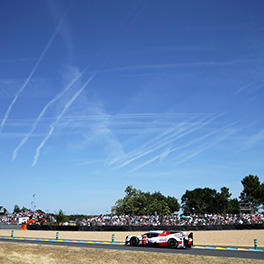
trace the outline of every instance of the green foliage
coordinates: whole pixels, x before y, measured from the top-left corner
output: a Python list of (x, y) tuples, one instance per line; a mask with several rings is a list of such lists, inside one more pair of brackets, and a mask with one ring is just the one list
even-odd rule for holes
[(88, 217), (92, 217), (92, 215), (77, 214), (73, 214), (75, 215), (68, 215), (70, 221), (75, 221), (90, 218)]
[(238, 200), (239, 199), (234, 198), (236, 199), (233, 199), (229, 200), (227, 207), (227, 213), (232, 214), (239, 214), (240, 212), (240, 204)]
[(229, 188), (225, 187), (222, 187), (220, 193), (216, 193), (216, 205), (219, 213), (227, 213), (228, 205), (230, 201), (229, 200), (232, 194), (229, 192)]
[(0, 215), (5, 215), (7, 213), (7, 209), (2, 206), (0, 206)]
[(182, 207), (184, 214), (194, 214), (192, 213), (199, 214), (210, 213), (214, 213), (216, 206), (216, 190), (208, 188), (197, 188), (191, 191), (187, 190), (186, 191), (184, 195), (183, 195), (181, 199), (182, 203)]
[(264, 203), (264, 183), (261, 184), (258, 176), (250, 175), (245, 177), (244, 177), (241, 182), (243, 186), (243, 190), (240, 195), (241, 203), (250, 206), (253, 211), (256, 211), (258, 206), (263, 205)]
[(214, 189), (206, 188), (197, 188), (190, 191), (188, 189), (182, 197), (182, 207), (184, 214), (195, 214), (216, 213), (220, 214), (227, 213), (239, 213), (239, 204), (237, 199), (230, 199), (231, 195), (228, 188), (222, 186), (221, 191), (222, 192), (218, 192)]
[(18, 205), (15, 205), (13, 211), (13, 213), (19, 213), (21, 211)]
[(29, 211), (31, 210), (29, 209), (24, 206), (21, 208), (16, 204), (14, 207), (13, 212), (13, 213), (17, 213)]
[[(36, 212), (38, 212), (40, 214), (45, 214), (45, 212), (40, 209), (36, 210)], [(27, 210), (28, 210), (28, 209), (27, 208)]]
[(69, 221), (69, 217), (65, 215), (61, 209), (60, 209), (58, 213), (53, 216), (55, 217), (57, 224), (58, 224)]
[(260, 187), (259, 196), (259, 201), (262, 205), (262, 206), (264, 210), (264, 182), (263, 182)]
[(170, 196), (166, 197), (159, 192), (155, 192), (151, 194), (150, 192), (143, 192), (131, 186), (127, 186), (125, 190), (126, 195), (123, 199), (119, 199), (112, 208), (112, 213), (119, 215), (154, 215), (155, 213), (159, 215), (168, 215), (174, 213), (175, 211), (179, 211), (180, 206), (176, 198)]
[(29, 209), (24, 206), (23, 206), (21, 210), (21, 212), (31, 211)]

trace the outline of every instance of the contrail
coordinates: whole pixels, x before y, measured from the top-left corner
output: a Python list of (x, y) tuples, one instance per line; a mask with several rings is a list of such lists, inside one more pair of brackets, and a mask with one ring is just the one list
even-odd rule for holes
[(206, 144), (202, 146), (201, 147), (201, 148), (194, 152), (187, 154), (189, 153), (184, 153), (185, 157), (182, 154), (183, 158), (178, 160), (175, 164), (178, 165), (185, 162), (186, 161), (198, 155), (202, 152), (216, 145), (224, 140), (233, 134), (235, 132), (228, 132), (228, 133), (217, 139), (215, 142)]
[[(170, 138), (186, 129), (187, 128), (183, 127), (185, 124), (185, 122), (179, 124), (175, 127), (167, 129), (167, 130), (160, 135), (157, 136), (144, 144), (143, 143), (142, 149), (138, 150), (134, 150), (128, 153), (123, 157), (119, 157), (109, 163), (109, 165), (111, 165), (119, 162), (123, 159), (127, 159), (136, 155), (138, 155), (140, 154), (148, 148), (152, 148), (152, 147), (156, 146), (158, 140), (160, 139), (164, 141), (164, 136), (166, 140), (167, 139)], [(160, 141), (159, 142), (160, 144)]]
[(197, 126), (194, 125), (189, 128), (189, 130), (185, 129), (178, 131), (177, 132), (172, 134), (166, 138), (157, 145), (156, 145), (149, 149), (135, 156), (128, 160), (127, 160), (120, 165), (115, 168), (121, 168), (140, 158), (141, 158), (159, 149), (164, 146), (177, 140), (178, 139), (183, 137), (198, 130), (203, 127), (212, 122), (216, 117), (214, 117)]
[[(225, 130), (233, 127), (237, 122), (234, 122), (221, 129), (221, 131), (218, 130), (220, 129), (216, 129), (210, 132), (195, 139), (190, 141), (183, 145), (177, 146), (173, 148), (168, 151), (169, 154), (177, 150), (179, 150), (190, 146), (216, 134), (222, 134)], [(223, 136), (217, 139), (215, 142), (206, 144), (207, 145), (202, 146), (202, 148), (195, 152), (191, 153), (188, 151), (184, 151), (186, 152), (178, 156), (175, 158), (183, 156), (183, 158), (181, 159), (179, 164), (191, 158), (196, 156), (208, 148), (217, 144), (233, 133), (232, 131), (227, 133)], [(161, 154), (158, 154), (158, 155), (138, 166), (134, 168), (129, 171), (130, 173), (142, 168), (160, 158)], [(186, 155), (190, 153), (189, 157)]]
[(30, 131), (20, 142), (18, 146), (14, 149), (12, 157), (12, 160), (15, 160), (17, 155), (17, 153), (21, 147), (25, 144), (32, 135), (41, 119), (44, 115), (49, 107), (51, 105), (55, 102), (59, 100), (74, 84), (76, 82), (79, 80), (85, 71), (87, 69), (85, 69), (77, 75), (66, 87), (64, 90), (63, 90), (58, 94), (50, 101), (45, 105), (37, 118), (34, 123)]
[(6, 122), (8, 118), (9, 114), (12, 109), (13, 106), (17, 100), (19, 96), (24, 90), (30, 81), (33, 75), (36, 71), (39, 65), (43, 59), (45, 55), (46, 54), (59, 31), (62, 24), (63, 20), (61, 20), (56, 28), (54, 32), (47, 43), (40, 55), (37, 61), (29, 75), (22, 86), (18, 91), (15, 96), (8, 108), (2, 121), (0, 125), (0, 133), (1, 133)]
[[(181, 132), (180, 131), (181, 129), (185, 129), (184, 130), (188, 128), (188, 126), (186, 126), (186, 123), (188, 123), (194, 119), (192, 118), (184, 122), (182, 122), (173, 127), (166, 130), (166, 131), (152, 139), (143, 144), (142, 149), (145, 149), (154, 147), (157, 143), (161, 143), (161, 139), (163, 141), (176, 135), (175, 133)], [(128, 153), (124, 156), (126, 157), (118, 157), (115, 159), (111, 161), (110, 161), (108, 165), (113, 165), (113, 164), (121, 161), (121, 160), (126, 158), (126, 159), (135, 155), (142, 153), (142, 150), (135, 150)], [(206, 119), (207, 118), (203, 118), (203, 119), (198, 122), (204, 122)], [(177, 132), (176, 130), (177, 128)], [(165, 140), (164, 138), (165, 136)]]
[(35, 165), (37, 162), (40, 152), (41, 148), (42, 149), (46, 142), (52, 134), (54, 130), (55, 129), (53, 125), (50, 125), (50, 128), (49, 132), (39, 146), (37, 147), (35, 157), (34, 155), (34, 160), (32, 164), (32, 167), (35, 166)]
[(63, 116), (68, 109), (76, 99), (86, 87), (95, 77), (96, 75), (96, 73), (92, 75), (83, 85), (73, 96), (66, 104), (63, 109), (61, 113), (57, 116), (56, 120), (50, 125), (50, 129), (49, 132), (37, 148), (36, 151), (32, 165), (33, 168), (36, 164), (38, 160), (40, 153), (41, 149), (42, 149), (49, 138), (52, 134), (55, 128), (55, 127), (59, 121)]
[[(167, 150), (167, 155), (177, 150), (188, 147), (189, 146), (194, 144), (195, 143), (200, 141), (217, 133), (218, 130), (217, 130), (210, 132), (204, 135), (189, 142), (183, 145), (178, 146), (170, 149), (171, 150)], [(141, 168), (142, 168), (156, 160), (160, 159), (160, 157), (162, 154), (163, 153), (156, 155), (156, 156), (140, 165), (130, 170), (129, 172), (133, 172)]]

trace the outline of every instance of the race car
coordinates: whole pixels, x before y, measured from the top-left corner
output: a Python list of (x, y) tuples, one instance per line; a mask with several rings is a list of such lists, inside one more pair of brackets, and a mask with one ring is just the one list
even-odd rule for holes
[(186, 232), (164, 231), (153, 231), (142, 234), (144, 235), (132, 236), (130, 235), (126, 237), (125, 245), (132, 246), (162, 246), (172, 248), (182, 248), (191, 247), (193, 244), (193, 233), (190, 233), (187, 238), (187, 234)]

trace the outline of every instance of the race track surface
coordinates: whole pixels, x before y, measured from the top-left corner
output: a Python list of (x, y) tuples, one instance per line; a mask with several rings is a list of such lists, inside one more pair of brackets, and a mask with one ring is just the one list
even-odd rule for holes
[(228, 257), (243, 258), (264, 260), (264, 250), (262, 249), (254, 250), (256, 249), (240, 248), (219, 247), (197, 246), (192, 247), (194, 248), (180, 249), (173, 249), (157, 247), (133, 247), (125, 246), (124, 243), (118, 242), (113, 243), (109, 242), (95, 241), (83, 241), (61, 240), (44, 239), (30, 238), (20, 238), (0, 237), (0, 242), (21, 243), (40, 244), (61, 246), (65, 246), (82, 247), (98, 249), (118, 250), (137, 251), (154, 252), (158, 253), (181, 254), (211, 256)]

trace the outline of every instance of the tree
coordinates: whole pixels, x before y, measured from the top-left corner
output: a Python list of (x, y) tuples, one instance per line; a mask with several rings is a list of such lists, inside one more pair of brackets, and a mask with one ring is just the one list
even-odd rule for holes
[(7, 213), (7, 209), (2, 206), (0, 206), (0, 215), (5, 215)]
[(232, 194), (229, 192), (229, 188), (225, 187), (222, 187), (221, 190), (221, 192), (216, 194), (216, 198), (217, 210), (218, 208), (217, 212), (222, 213), (226, 213), (228, 208), (229, 198), (230, 198)]
[(187, 190), (181, 199), (182, 201), (182, 207), (184, 214), (196, 214), (215, 213), (219, 214), (232, 213), (239, 213), (239, 205), (237, 199), (230, 199), (231, 195), (232, 195), (227, 187), (222, 187), (220, 192), (218, 192), (214, 189), (206, 188), (197, 188), (191, 191)]
[(236, 199), (232, 199), (228, 201), (227, 209), (227, 213), (232, 214), (239, 214), (240, 212), (240, 205), (238, 199), (234, 198)]
[(243, 190), (240, 195), (241, 203), (242, 205), (249, 206), (251, 210), (252, 211), (256, 211), (258, 206), (259, 206), (263, 203), (264, 183), (261, 184), (258, 176), (250, 175), (245, 177), (244, 177), (241, 182), (243, 186)]
[(45, 212), (43, 210), (39, 209), (37, 209), (36, 212), (38, 212), (40, 214), (45, 214)]
[(125, 190), (126, 196), (122, 199), (117, 200), (115, 204), (112, 208), (112, 212), (118, 215), (123, 215), (121, 214), (130, 215), (152, 215), (156, 214), (163, 215), (171, 214), (179, 210), (180, 206), (176, 198), (168, 196), (168, 198), (159, 192), (155, 192), (151, 194), (150, 192), (143, 192), (131, 186), (127, 186)]
[(187, 190), (186, 190), (185, 194), (181, 197), (182, 203), (182, 207), (184, 214), (200, 214), (211, 213), (215, 213), (216, 209), (216, 194), (217, 194), (216, 190), (208, 188), (197, 188), (191, 191)]
[(68, 220), (68, 217), (64, 214), (62, 210), (60, 209), (58, 213), (53, 216), (55, 217), (57, 224), (59, 224), (65, 222), (69, 221)]
[[(126, 195), (125, 196), (123, 199), (119, 199), (112, 208), (112, 212), (116, 213), (117, 215), (126, 214), (138, 214), (141, 209), (143, 207), (142, 203), (144, 199), (144, 197), (142, 197), (141, 191), (136, 189), (131, 186), (127, 186), (125, 190)], [(140, 206), (141, 208), (137, 208)]]
[(24, 206), (23, 206), (21, 210), (22, 212), (31, 211), (29, 209)]
[(260, 193), (259, 191), (260, 200), (259, 200), (262, 205), (262, 206), (264, 210), (264, 182), (263, 182), (260, 187)]
[(13, 211), (13, 213), (19, 213), (21, 211), (18, 205), (15, 205)]
[(171, 212), (175, 212), (179, 211), (180, 207), (180, 206), (177, 199), (174, 197), (168, 196), (166, 200), (167, 200), (167, 204), (170, 209)]

